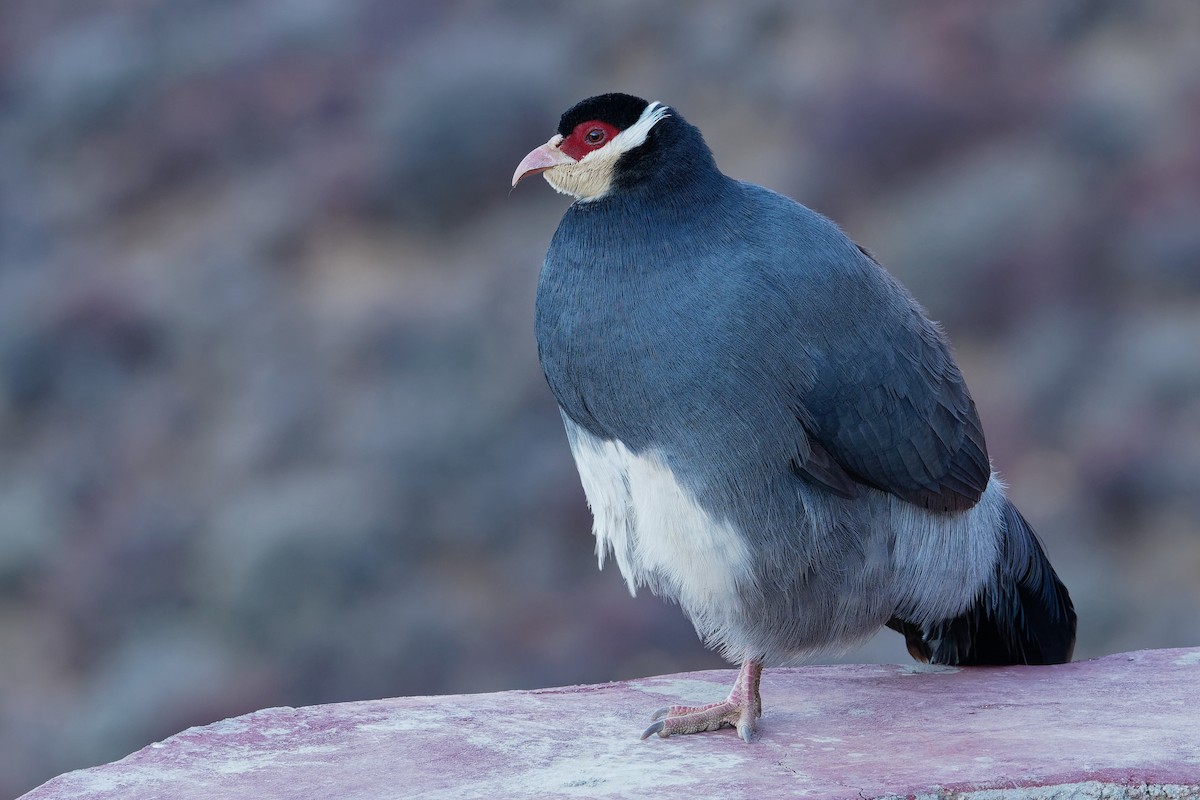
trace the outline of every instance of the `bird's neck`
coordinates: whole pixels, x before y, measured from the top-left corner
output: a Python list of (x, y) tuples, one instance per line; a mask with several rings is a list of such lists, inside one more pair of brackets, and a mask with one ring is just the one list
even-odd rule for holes
[(677, 164), (666, 166), (642, 180), (630, 181), (616, 187), (608, 195), (591, 202), (578, 202), (572, 207), (573, 211), (616, 217), (639, 224), (662, 225), (677, 221), (696, 224), (713, 211), (729, 196), (736, 184), (718, 170), (709, 157), (709, 163), (690, 168)]

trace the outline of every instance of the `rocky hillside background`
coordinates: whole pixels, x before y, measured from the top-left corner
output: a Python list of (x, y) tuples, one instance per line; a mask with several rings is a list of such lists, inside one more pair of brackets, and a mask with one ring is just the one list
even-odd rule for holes
[[(981, 412), (994, 461), (1073, 592), (1080, 615), (1079, 657), (1200, 641), (1200, 6), (1188, 0), (973, 3), (610, 2), (560, 5), (378, 0), (109, 0), (81, 3), (10, 0), (0, 5), (0, 795), (12, 796), (59, 772), (111, 759), (185, 727), (267, 706), (576, 683), (715, 666), (677, 609), (648, 596), (630, 599), (614, 569), (596, 572), (588, 515), (554, 405), (537, 366), (531, 327), (536, 269), (566, 200), (535, 180), (508, 193), (516, 161), (552, 133), (562, 109), (588, 94), (621, 89), (672, 104), (702, 128), (725, 171), (779, 189), (834, 217), (905, 282), (949, 331)], [(887, 632), (848, 660), (906, 660), (900, 637)]]

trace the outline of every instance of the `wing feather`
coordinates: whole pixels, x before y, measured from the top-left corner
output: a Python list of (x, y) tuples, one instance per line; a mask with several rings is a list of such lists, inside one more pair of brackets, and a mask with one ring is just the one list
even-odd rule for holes
[(858, 275), (858, 286), (851, 282), (839, 287), (842, 314), (836, 322), (842, 329), (816, 367), (814, 386), (802, 397), (811, 445), (817, 445), (855, 480), (932, 511), (949, 512), (970, 508), (979, 500), (990, 478), (990, 465), (978, 414), (943, 334), (898, 282), (872, 259)]

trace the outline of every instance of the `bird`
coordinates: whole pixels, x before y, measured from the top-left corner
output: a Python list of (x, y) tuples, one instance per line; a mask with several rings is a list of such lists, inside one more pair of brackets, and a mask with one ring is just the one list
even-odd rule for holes
[(674, 705), (654, 711), (641, 739), (732, 728), (750, 743), (762, 713), (762, 670), (848, 650), (885, 626), (900, 633), (915, 660), (949, 666), (1051, 664), (1071, 661), (1077, 618), (1068, 592), (991, 464), (977, 410), (944, 333), (901, 283), (827, 217), (779, 193), (723, 175), (701, 133), (673, 107), (620, 92), (583, 99), (561, 115), (556, 134), (519, 161), (511, 186), (538, 173), (556, 190), (573, 198), (551, 239), (537, 282), (535, 329), (540, 364), (559, 409), (593, 522), (599, 564), (614, 560), (631, 593), (643, 587), (678, 604), (706, 645), (740, 667), (727, 699), (700, 706)]

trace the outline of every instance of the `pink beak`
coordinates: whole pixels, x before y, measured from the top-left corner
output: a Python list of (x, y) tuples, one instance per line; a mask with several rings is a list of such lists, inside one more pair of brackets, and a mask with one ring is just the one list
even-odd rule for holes
[(531, 175), (540, 173), (562, 164), (575, 163), (575, 160), (558, 149), (557, 145), (560, 138), (556, 136), (546, 143), (535, 149), (525, 156), (517, 167), (512, 180), (513, 188), (522, 180)]

